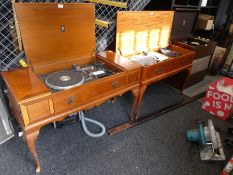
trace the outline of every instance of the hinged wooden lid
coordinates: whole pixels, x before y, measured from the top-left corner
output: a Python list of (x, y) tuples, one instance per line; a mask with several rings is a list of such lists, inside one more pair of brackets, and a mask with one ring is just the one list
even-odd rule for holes
[(89, 57), (92, 55), (96, 48), (95, 37), (95, 13), (94, 4), (80, 3), (59, 4), (55, 3), (15, 3), (16, 13), (23, 42), (24, 48), (28, 63), (35, 69), (45, 66), (59, 63), (63, 63), (67, 61)]
[(117, 12), (117, 29), (116, 46), (116, 50), (119, 49), (124, 56), (131, 55), (140, 52), (150, 50), (157, 50), (160, 48), (166, 47), (169, 45), (170, 37), (171, 30), (174, 13), (173, 11), (129, 11), (125, 12)]
[(183, 38), (192, 37), (193, 33), (194, 26), (196, 22), (197, 17), (199, 12), (199, 10), (192, 9), (194, 10), (186, 9), (182, 9), (184, 10), (179, 10), (175, 11), (172, 30), (171, 37), (171, 39), (176, 39)]

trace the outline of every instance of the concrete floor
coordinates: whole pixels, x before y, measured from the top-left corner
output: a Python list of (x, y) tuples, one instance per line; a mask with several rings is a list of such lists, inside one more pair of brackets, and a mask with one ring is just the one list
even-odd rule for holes
[(206, 91), (207, 91), (208, 88), (211, 83), (215, 81), (224, 77), (225, 76), (219, 75), (214, 76), (208, 75), (206, 75), (203, 80), (196, 84), (190, 87), (189, 87), (183, 91), (184, 94), (190, 97), (192, 97), (202, 93)]

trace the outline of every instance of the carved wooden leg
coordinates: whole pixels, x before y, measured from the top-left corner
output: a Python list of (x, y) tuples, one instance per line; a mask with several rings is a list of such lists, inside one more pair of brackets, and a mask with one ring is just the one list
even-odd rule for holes
[(144, 93), (147, 87), (147, 85), (142, 85), (140, 88), (139, 96), (138, 100), (138, 104), (136, 114), (136, 119), (140, 118), (139, 117), (139, 114), (142, 100)]
[(186, 70), (187, 72), (187, 74), (183, 83), (181, 90), (181, 94), (183, 94), (183, 91), (187, 82), (188, 82), (188, 80), (191, 74), (191, 68), (190, 68)]
[(135, 110), (139, 95), (139, 88), (132, 90), (132, 93), (134, 97), (133, 103), (130, 115), (130, 119), (131, 121), (134, 120), (134, 114)]
[(117, 98), (116, 96), (111, 99), (112, 104), (114, 104), (116, 102)]
[(31, 152), (35, 162), (36, 166), (36, 173), (39, 173), (41, 170), (40, 162), (39, 161), (35, 146), (35, 142), (37, 138), (38, 134), (39, 136), (39, 131), (37, 131), (30, 134), (26, 135), (25, 136), (27, 143), (28, 146)]

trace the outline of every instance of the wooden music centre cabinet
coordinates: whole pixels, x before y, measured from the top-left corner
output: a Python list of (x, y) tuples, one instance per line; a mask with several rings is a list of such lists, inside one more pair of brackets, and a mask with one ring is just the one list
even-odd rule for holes
[(177, 46), (191, 50), (195, 52), (195, 55), (191, 72), (189, 79), (186, 84), (185, 87), (186, 88), (195, 84), (201, 81), (205, 76), (208, 72), (209, 66), (210, 61), (211, 63), (211, 58), (215, 48), (217, 44), (217, 42), (212, 40), (206, 39), (201, 38), (197, 36), (194, 36), (195, 26), (199, 13), (199, 11), (194, 9), (193, 10), (189, 9), (179, 9), (181, 10), (176, 10), (175, 12), (171, 37), (172, 43)]
[[(117, 58), (113, 57), (111, 52), (105, 52), (100, 55), (95, 53), (96, 46), (95, 29), (95, 9), (94, 4), (82, 3), (70, 3), (66, 4), (48, 3), (16, 3), (15, 7), (26, 56), (29, 67), (1, 73), (8, 89), (8, 95), (11, 109), (24, 134), (25, 139), (35, 161), (36, 167), (36, 172), (40, 172), (41, 168), (35, 147), (35, 142), (41, 128), (46, 125), (63, 119), (67, 116), (78, 111), (88, 109), (98, 105), (109, 99), (122, 94), (128, 91), (132, 91), (134, 98), (130, 120), (132, 120), (139, 93), (139, 79), (141, 66), (125, 58)], [(71, 88), (63, 90), (53, 90), (48, 78), (55, 72), (64, 73), (63, 70), (73, 73), (80, 72), (79, 81), (82, 85), (76, 86), (77, 84)], [(106, 69), (109, 75), (105, 77), (97, 78), (96, 74), (86, 78), (83, 74), (90, 69), (94, 69), (93, 65)], [(70, 82), (70, 76), (59, 76), (59, 81)], [(74, 64), (78, 65), (75, 70), (71, 70)], [(104, 71), (97, 71), (94, 73), (103, 73)]]
[[(123, 11), (117, 13), (117, 29), (116, 48), (116, 52), (120, 52), (121, 56), (129, 59), (136, 55), (140, 56), (146, 53), (150, 54), (151, 50), (155, 56), (155, 57), (163, 59), (150, 64), (141, 64), (142, 68), (140, 78), (140, 93), (138, 101), (138, 105), (136, 113), (136, 119), (138, 119), (142, 100), (144, 93), (148, 85), (154, 82), (168, 78), (167, 81), (170, 84), (181, 90), (183, 90), (185, 84), (190, 74), (193, 60), (195, 55), (195, 52), (170, 44), (170, 36), (172, 27), (174, 12), (172, 11)], [(160, 48), (168, 48), (172, 53), (177, 55), (173, 57), (164, 55), (161, 51)], [(137, 61), (139, 64), (144, 61)]]

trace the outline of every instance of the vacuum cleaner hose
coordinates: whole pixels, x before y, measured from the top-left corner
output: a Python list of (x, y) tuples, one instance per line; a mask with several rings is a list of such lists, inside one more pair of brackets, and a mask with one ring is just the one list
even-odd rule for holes
[[(85, 133), (89, 136), (95, 138), (103, 136), (105, 134), (106, 130), (105, 126), (101, 123), (95, 120), (85, 117), (83, 111), (79, 111), (79, 115), (82, 127)], [(88, 130), (86, 125), (86, 121), (87, 121), (94, 124), (98, 125), (101, 129), (101, 132), (97, 133), (93, 133)]]

